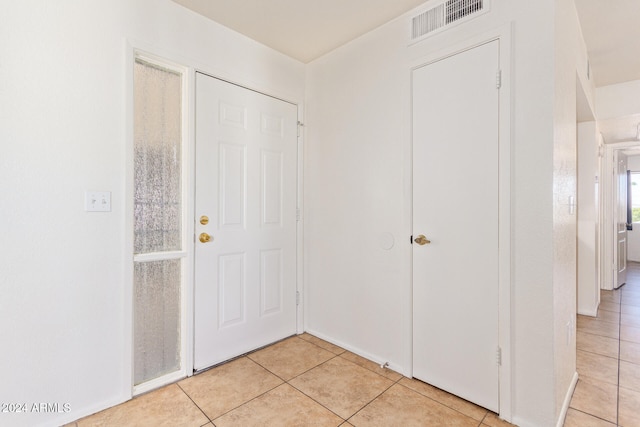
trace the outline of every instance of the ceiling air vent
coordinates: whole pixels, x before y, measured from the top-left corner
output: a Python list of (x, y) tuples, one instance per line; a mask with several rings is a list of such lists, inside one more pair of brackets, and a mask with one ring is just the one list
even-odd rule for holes
[(416, 42), (456, 24), (469, 20), (489, 11), (489, 0), (447, 0), (413, 17), (411, 25), (411, 43)]

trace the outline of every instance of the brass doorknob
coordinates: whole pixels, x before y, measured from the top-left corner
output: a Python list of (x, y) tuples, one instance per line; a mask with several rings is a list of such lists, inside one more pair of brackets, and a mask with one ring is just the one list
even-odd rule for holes
[(212, 238), (209, 234), (203, 232), (203, 233), (200, 234), (199, 237), (200, 242), (205, 243), (211, 242)]
[(431, 243), (431, 241), (427, 239), (424, 235), (418, 235), (414, 240), (414, 242), (420, 245), (423, 245)]

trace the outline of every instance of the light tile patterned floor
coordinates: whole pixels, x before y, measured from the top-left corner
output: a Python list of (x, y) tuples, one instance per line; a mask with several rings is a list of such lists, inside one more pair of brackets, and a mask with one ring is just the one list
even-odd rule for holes
[[(280, 342), (200, 374), (144, 395), (71, 424), (77, 426), (195, 426), (199, 427), (256, 426), (451, 426), (500, 427), (511, 426), (491, 412), (422, 382), (410, 379), (308, 334), (304, 334)], [(577, 367), (579, 378), (565, 422), (565, 427), (640, 427), (640, 263), (630, 263), (627, 284), (618, 290), (601, 292), (601, 303), (597, 318), (578, 316), (577, 329)]]
[(597, 317), (578, 316), (577, 329), (577, 367), (579, 378), (570, 406), (565, 423), (565, 427), (608, 427), (616, 426), (631, 427), (640, 427), (640, 263), (629, 263), (627, 283), (618, 290), (610, 291), (601, 291), (601, 302)]
[(308, 334), (304, 334), (280, 342), (210, 370), (144, 395), (71, 424), (78, 427), (91, 426), (190, 426), (198, 427), (305, 426), (396, 426), (400, 427), (429, 426), (507, 427), (511, 425), (501, 420), (493, 413), (422, 382), (410, 379)]

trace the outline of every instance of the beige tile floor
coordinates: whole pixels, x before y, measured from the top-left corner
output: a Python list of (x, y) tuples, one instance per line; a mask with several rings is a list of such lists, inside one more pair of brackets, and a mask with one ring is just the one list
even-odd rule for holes
[[(491, 412), (417, 380), (410, 379), (308, 334), (304, 334), (280, 342), (200, 374), (138, 397), (128, 402), (77, 421), (70, 426), (202, 426), (208, 427), (249, 426), (480, 426), (498, 427), (511, 426)], [(565, 422), (565, 427), (640, 427), (640, 263), (630, 263), (627, 283), (616, 291), (601, 291), (601, 303), (597, 318), (577, 316), (577, 367), (579, 378)]]
[(629, 263), (627, 283), (616, 291), (601, 291), (601, 302), (597, 317), (577, 316), (577, 366), (579, 380), (573, 395), (565, 423), (565, 427), (609, 427), (616, 426), (633, 427), (640, 426), (640, 263)]
[(399, 426), (439, 426), (502, 427), (511, 426), (487, 410), (419, 381), (410, 379), (308, 334), (303, 334), (280, 342), (202, 373), (138, 397), (125, 403), (77, 421), (70, 426), (204, 426), (209, 427), (250, 426)]

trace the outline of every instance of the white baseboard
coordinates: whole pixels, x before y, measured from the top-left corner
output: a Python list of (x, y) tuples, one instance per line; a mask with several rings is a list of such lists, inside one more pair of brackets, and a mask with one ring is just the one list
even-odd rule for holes
[(578, 309), (577, 314), (582, 315), (593, 317), (597, 317), (598, 307), (596, 307), (592, 309)]
[(563, 427), (565, 420), (570, 404), (574, 391), (578, 381), (578, 374), (576, 371), (573, 376), (572, 381), (566, 394), (558, 420), (556, 427)]
[(403, 371), (402, 367), (393, 362), (394, 361), (384, 360), (379, 356), (364, 351), (356, 347), (354, 347), (348, 344), (332, 338), (311, 329), (307, 329), (305, 332), (330, 343), (336, 345), (349, 351), (357, 355), (381, 365), (385, 363), (389, 363), (388, 368), (402, 374), (406, 376), (406, 375)]
[(39, 425), (40, 427), (49, 426), (58, 426), (67, 424), (102, 411), (130, 400), (130, 398), (117, 398), (108, 400), (89, 406), (81, 408), (65, 414), (44, 424)]

